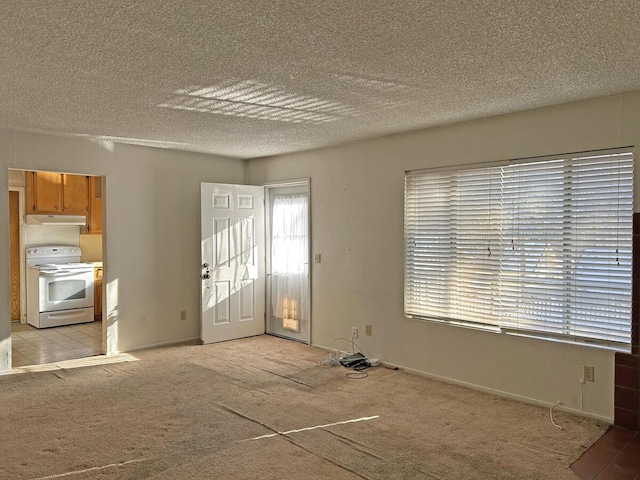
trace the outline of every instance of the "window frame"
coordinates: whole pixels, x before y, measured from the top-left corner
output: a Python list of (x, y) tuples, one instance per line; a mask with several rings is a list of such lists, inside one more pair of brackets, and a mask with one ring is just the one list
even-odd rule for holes
[[(624, 326), (629, 328), (628, 341), (622, 342), (596, 338), (590, 338), (582, 335), (562, 334), (542, 330), (519, 328), (515, 328), (502, 322), (486, 322), (443, 315), (425, 315), (417, 313), (410, 308), (408, 298), (409, 278), (411, 270), (416, 268), (416, 264), (410, 265), (407, 211), (410, 194), (410, 177), (451, 173), (458, 179), (466, 170), (473, 170), (479, 172), (501, 167), (507, 168), (520, 165), (535, 164), (557, 160), (564, 161), (619, 154), (631, 163), (630, 208), (628, 204), (623, 214), (629, 213), (628, 223), (633, 224), (633, 208), (635, 164), (633, 146), (612, 149), (589, 151), (538, 157), (530, 157), (473, 164), (406, 171), (404, 186), (404, 311), (405, 317), (494, 332), (558, 341), (566, 343), (587, 345), (627, 352), (631, 350), (631, 331), (632, 323), (631, 314), (633, 278), (630, 264), (627, 271), (629, 296), (628, 309), (628, 323), (625, 317)], [(633, 231), (631, 229), (629, 243), (629, 257), (631, 254)], [(571, 295), (576, 296), (575, 285)], [(571, 321), (563, 317), (562, 323)], [(500, 299), (501, 293), (493, 296)], [(571, 214), (573, 219), (575, 215), (575, 209)], [(618, 212), (623, 212), (619, 205)], [(451, 276), (451, 271), (445, 275)], [(451, 203), (451, 198), (446, 199)], [(620, 197), (620, 191), (616, 194)], [(502, 234), (503, 230), (498, 233)]]

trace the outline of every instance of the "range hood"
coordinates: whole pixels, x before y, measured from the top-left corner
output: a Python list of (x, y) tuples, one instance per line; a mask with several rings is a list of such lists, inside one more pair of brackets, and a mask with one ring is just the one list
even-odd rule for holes
[(42, 225), (65, 226), (86, 226), (86, 216), (82, 215), (26, 215), (26, 225)]

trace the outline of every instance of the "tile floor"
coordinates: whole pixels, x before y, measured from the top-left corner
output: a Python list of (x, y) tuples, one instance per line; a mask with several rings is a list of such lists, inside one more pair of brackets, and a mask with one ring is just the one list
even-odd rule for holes
[(38, 329), (28, 324), (12, 323), (12, 366), (17, 367), (50, 363), (58, 361), (87, 357), (101, 354), (102, 321), (97, 322), (42, 329)]
[(583, 480), (640, 480), (640, 432), (625, 429), (618, 427), (612, 427), (597, 441), (571, 466), (571, 470)]

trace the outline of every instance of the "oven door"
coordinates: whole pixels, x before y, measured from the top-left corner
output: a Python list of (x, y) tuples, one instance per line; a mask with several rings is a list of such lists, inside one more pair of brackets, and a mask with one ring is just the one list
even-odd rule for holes
[(41, 269), (39, 275), (39, 312), (48, 312), (93, 307), (94, 301), (93, 269), (77, 269), (43, 270)]

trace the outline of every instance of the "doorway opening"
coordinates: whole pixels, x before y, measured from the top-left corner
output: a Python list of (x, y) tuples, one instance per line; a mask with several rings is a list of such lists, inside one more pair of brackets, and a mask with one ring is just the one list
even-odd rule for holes
[[(104, 178), (99, 176), (71, 175), (54, 172), (38, 172), (9, 169), (10, 226), (11, 312), (9, 321), (11, 322), (12, 368), (44, 364), (104, 354), (103, 314), (102, 197)], [(61, 246), (81, 250), (82, 254), (66, 266), (71, 272), (71, 266), (86, 269), (82, 290), (74, 289), (70, 298), (86, 295), (88, 302), (92, 296), (90, 314), (85, 312), (82, 324), (64, 320), (63, 312), (46, 312), (50, 319), (56, 315), (56, 322), (46, 329), (40, 322), (43, 315), (39, 290), (38, 268), (33, 260), (27, 260), (26, 251), (46, 246)], [(38, 217), (57, 216), (64, 220), (65, 215), (87, 218), (84, 224), (47, 224)], [(57, 297), (73, 284), (68, 281), (55, 289)], [(87, 303), (82, 310), (88, 312)]]
[(267, 214), (266, 229), (267, 275), (266, 324), (267, 333), (277, 336), (310, 344), (311, 334), (310, 255), (310, 195), (309, 180), (266, 186)]

